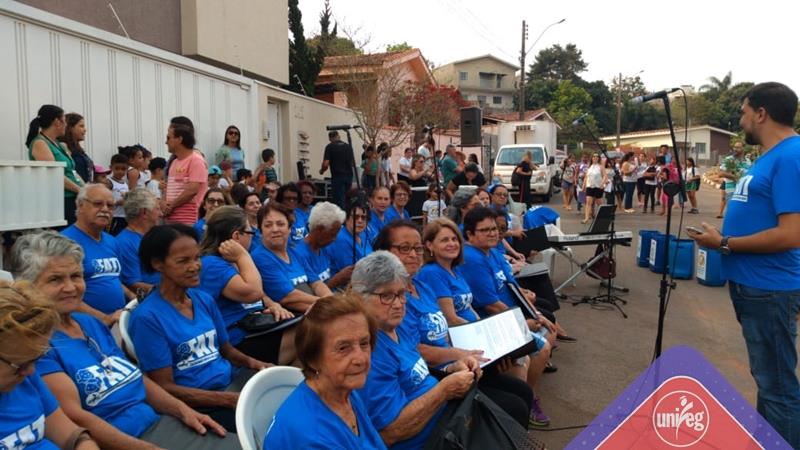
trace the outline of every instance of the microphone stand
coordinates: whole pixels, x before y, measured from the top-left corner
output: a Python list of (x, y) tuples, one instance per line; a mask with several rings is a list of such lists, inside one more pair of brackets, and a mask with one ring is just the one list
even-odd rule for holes
[(348, 206), (351, 214), (353, 235), (352, 244), (352, 263), (354, 266), (357, 261), (357, 253), (356, 242), (358, 235), (356, 228), (356, 216), (355, 211), (351, 211), (356, 207), (361, 207), (366, 211), (364, 207), (366, 200), (366, 195), (360, 184), (352, 141), (349, 127), (344, 130), (347, 136), (348, 145), (350, 149), (350, 153), (353, 175), (356, 180), (357, 189), (357, 193), (355, 197), (350, 199)]
[(612, 274), (615, 275), (616, 269), (616, 263), (614, 260), (614, 246), (616, 211), (616, 190), (618, 182), (621, 182), (621, 176), (616, 166), (611, 160), (607, 152), (605, 144), (601, 143), (583, 119), (582, 118), (577, 119), (585, 128), (606, 159), (607, 163), (610, 163), (614, 173), (612, 183), (611, 194), (615, 201), (614, 206), (614, 212), (611, 217), (611, 222), (607, 242), (610, 265), (607, 276), (605, 281), (606, 293), (592, 297), (584, 297), (579, 301), (574, 302), (572, 305), (585, 304), (595, 305), (599, 303), (608, 304), (616, 308), (625, 319), (629, 318), (619, 303), (626, 305), (627, 301), (618, 296), (613, 293), (613, 289), (619, 289), (627, 293), (627, 289), (613, 286), (612, 279)]
[(665, 233), (666, 237), (663, 252), (662, 274), (659, 291), (659, 306), (658, 325), (655, 346), (655, 359), (661, 355), (664, 330), (664, 324), (666, 312), (668, 292), (675, 288), (676, 284), (671, 274), (668, 281), (669, 263), (668, 265), (669, 251), (669, 240), (671, 224), (672, 210), (674, 202), (674, 195), (680, 193), (683, 199), (685, 195), (685, 189), (682, 170), (680, 163), (680, 155), (678, 149), (671, 113), (669, 98), (665, 94), (662, 98), (663, 101), (672, 143), (673, 143), (674, 162), (678, 173), (678, 184), (670, 181), (664, 184), (663, 191), (668, 197), (668, 201), (666, 215)]

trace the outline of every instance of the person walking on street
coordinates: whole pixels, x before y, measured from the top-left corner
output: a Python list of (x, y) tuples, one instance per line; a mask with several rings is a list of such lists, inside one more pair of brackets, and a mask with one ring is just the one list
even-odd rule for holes
[(740, 177), (730, 201), (721, 232), (703, 222), (704, 232), (689, 234), (704, 248), (718, 249), (722, 254), (722, 269), (727, 279), (736, 317), (741, 324), (749, 358), (750, 369), (757, 386), (757, 410), (793, 448), (800, 448), (800, 384), (796, 375), (797, 357), (796, 343), (798, 314), (800, 309), (800, 199), (795, 188), (800, 177), (800, 139), (793, 127), (798, 105), (798, 96), (784, 84), (769, 82), (753, 86), (743, 97), (740, 122), (747, 144), (761, 146), (763, 153), (747, 172)]

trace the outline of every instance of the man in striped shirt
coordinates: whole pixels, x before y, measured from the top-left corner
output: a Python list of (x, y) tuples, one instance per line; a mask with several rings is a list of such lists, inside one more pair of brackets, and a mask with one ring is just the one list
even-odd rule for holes
[(166, 142), (169, 152), (176, 157), (170, 165), (166, 194), (166, 206), (163, 212), (167, 222), (192, 225), (198, 220), (198, 208), (207, 188), (207, 168), (202, 156), (193, 150), (195, 143), (193, 130), (185, 125), (173, 123), (169, 126)]

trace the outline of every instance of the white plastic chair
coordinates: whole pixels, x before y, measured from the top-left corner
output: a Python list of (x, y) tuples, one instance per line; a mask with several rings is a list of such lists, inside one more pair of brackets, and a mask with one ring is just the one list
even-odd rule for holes
[(132, 311), (139, 305), (138, 299), (133, 299), (126, 305), (121, 314), (119, 320), (119, 331), (122, 341), (122, 348), (133, 362), (138, 362), (138, 358), (136, 357), (135, 348), (131, 337), (128, 328)]
[(13, 277), (11, 273), (3, 270), (0, 270), (0, 281), (5, 281), (12, 282), (14, 281)]
[(274, 366), (258, 372), (248, 380), (240, 394), (235, 413), (236, 428), (238, 437), (243, 450), (261, 450), (267, 429), (279, 407), (297, 386), (305, 379), (299, 368), (284, 366)]
[[(553, 279), (555, 266), (555, 258), (558, 253), (555, 249), (549, 248), (540, 252), (543, 262), (547, 265), (550, 278)], [(561, 218), (558, 218), (555, 225), (547, 224), (545, 226), (546, 232), (548, 236), (563, 236), (564, 234), (560, 227)], [(571, 247), (566, 246), (562, 249), (572, 257), (574, 256)], [(572, 260), (570, 260), (570, 274), (574, 272), (574, 264)], [(577, 282), (573, 281), (572, 285), (575, 286)]]

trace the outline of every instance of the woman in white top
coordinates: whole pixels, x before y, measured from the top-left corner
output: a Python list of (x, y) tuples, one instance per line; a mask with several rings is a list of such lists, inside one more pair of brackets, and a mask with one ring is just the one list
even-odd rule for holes
[(586, 171), (582, 190), (586, 192), (586, 205), (583, 223), (588, 223), (590, 219), (594, 214), (594, 205), (602, 201), (605, 186), (607, 182), (607, 175), (601, 163), (599, 154), (593, 154), (591, 160), (591, 164)]
[(625, 213), (633, 213), (633, 199), (637, 181), (637, 166), (633, 152), (627, 152), (622, 159), (621, 171), (624, 191), (624, 209)]
[(699, 190), (701, 178), (700, 174), (697, 172), (694, 159), (690, 157), (686, 159), (684, 179), (685, 181), (685, 190), (691, 205), (690, 214), (698, 214), (696, 194), (696, 191)]

